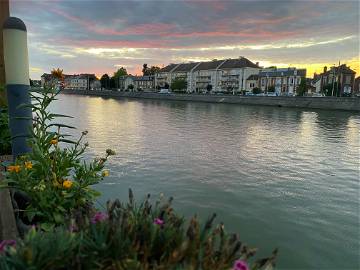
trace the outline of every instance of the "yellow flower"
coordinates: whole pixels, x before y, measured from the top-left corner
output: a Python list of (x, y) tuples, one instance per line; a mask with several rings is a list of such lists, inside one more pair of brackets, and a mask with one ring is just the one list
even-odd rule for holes
[(8, 166), (7, 169), (7, 171), (12, 172), (16, 172), (16, 173), (20, 172), (21, 168), (19, 165), (11, 165), (13, 166)]
[(73, 182), (69, 180), (65, 180), (62, 185), (63, 185), (64, 188), (68, 189), (72, 187), (73, 183)]
[(31, 161), (26, 161), (25, 164), (25, 168), (28, 169), (32, 169), (32, 165), (33, 166)]
[(57, 139), (53, 139), (49, 142), (53, 145), (55, 145), (59, 142), (58, 141)]
[(109, 171), (108, 170), (104, 170), (102, 173), (102, 176), (105, 177), (109, 176)]

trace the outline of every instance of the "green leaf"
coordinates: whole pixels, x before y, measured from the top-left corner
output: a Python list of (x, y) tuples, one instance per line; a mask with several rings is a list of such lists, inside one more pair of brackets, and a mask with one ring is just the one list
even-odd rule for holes
[(72, 129), (76, 129), (76, 127), (70, 126), (65, 124), (55, 123), (54, 124), (50, 124), (46, 126), (49, 127), (53, 127), (51, 126), (62, 127)]
[(62, 117), (69, 118), (73, 118), (75, 117), (61, 114), (55, 114), (51, 113), (53, 114), (49, 114), (49, 117)]

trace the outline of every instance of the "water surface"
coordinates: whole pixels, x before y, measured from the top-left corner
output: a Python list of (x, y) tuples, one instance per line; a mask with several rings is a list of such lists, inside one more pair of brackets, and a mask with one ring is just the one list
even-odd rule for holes
[(204, 219), (215, 211), (218, 215), (218, 221), (224, 221), (228, 231), (238, 231), (242, 239), (249, 244), (260, 248), (259, 255), (269, 255), (274, 247), (279, 247), (278, 269), (359, 269), (359, 164), (360, 144), (359, 139), (360, 115), (352, 112), (309, 110), (255, 106), (147, 100), (118, 100), (70, 95), (60, 95), (60, 100), (53, 106), (55, 111), (76, 116), (71, 122), (80, 129), (90, 131), (87, 139), (90, 144), (87, 156), (92, 158), (103, 154), (106, 148), (113, 148), (119, 154), (109, 160), (111, 176), (96, 187), (104, 193), (101, 202), (114, 198), (127, 199), (127, 188), (131, 187), (139, 199), (150, 193), (156, 196), (161, 192), (168, 196), (174, 196), (176, 209), (187, 217), (197, 213)]

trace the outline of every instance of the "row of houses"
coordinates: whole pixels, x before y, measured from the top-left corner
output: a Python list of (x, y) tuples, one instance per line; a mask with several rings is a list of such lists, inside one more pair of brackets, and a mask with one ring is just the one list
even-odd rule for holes
[(311, 84), (314, 88), (315, 92), (319, 93), (323, 93), (326, 87), (332, 90), (336, 88), (338, 89), (340, 95), (344, 95), (359, 94), (359, 78), (355, 79), (356, 72), (352, 70), (347, 66), (345, 64), (341, 65), (339, 64), (338, 66), (334, 66), (329, 69), (325, 66), (322, 73), (318, 74), (315, 73)]
[[(130, 75), (119, 77), (116, 86), (117, 90), (123, 90), (136, 91), (145, 90), (156, 91), (163, 88), (173, 88), (174, 82), (181, 80), (186, 83), (181, 84), (185, 89), (176, 89), (190, 93), (220, 92), (224, 93), (257, 92), (274, 92), (278, 95), (293, 95), (297, 93), (303, 80), (305, 84), (305, 92), (322, 94), (327, 91), (332, 87), (337, 89), (335, 95), (353, 95), (359, 92), (359, 78), (355, 79), (355, 72), (344, 64), (332, 67), (328, 70), (326, 66), (321, 74), (315, 74), (313, 79), (306, 79), (306, 69), (297, 69), (296, 67), (282, 68), (272, 67), (266, 68), (260, 67), (258, 62), (254, 63), (245, 57), (240, 57), (234, 59), (212, 60), (214, 61), (170, 64), (159, 70), (155, 75), (147, 76), (134, 76)], [(63, 87), (69, 89), (80, 89), (82, 90), (101, 89), (100, 81), (96, 78), (94, 74), (81, 74), (77, 75), (64, 75)], [(41, 86), (53, 79), (51, 74), (44, 74), (41, 78)]]
[(47, 84), (52, 83), (66, 89), (73, 89), (88, 90), (93, 89), (91, 90), (101, 89), (101, 85), (99, 80), (96, 78), (95, 74), (82, 74), (68, 75), (64, 74), (63, 76), (63, 80), (60, 80), (56, 78), (54, 78), (52, 74), (50, 74), (44, 73), (41, 77), (41, 86), (43, 86)]
[(257, 64), (244, 57), (234, 59), (215, 60), (207, 62), (171, 64), (161, 69), (155, 76), (155, 85), (163, 88), (171, 85), (175, 80), (186, 80), (186, 91), (199, 93), (211, 91), (214, 92), (229, 92), (236, 93), (246, 91), (252, 91), (257, 88), (264, 92), (270, 91), (274, 91), (278, 94), (294, 94), (297, 90), (302, 78), (306, 78), (306, 69), (299, 69), (293, 68), (279, 69), (275, 67), (264, 69)]

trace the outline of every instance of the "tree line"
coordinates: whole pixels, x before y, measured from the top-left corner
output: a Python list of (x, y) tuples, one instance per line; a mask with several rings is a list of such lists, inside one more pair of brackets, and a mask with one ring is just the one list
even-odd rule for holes
[[(121, 67), (115, 72), (114, 72), (113, 76), (109, 76), (108, 74), (103, 74), (100, 79), (101, 87), (107, 89), (115, 88), (119, 88), (119, 78), (123, 76), (129, 75), (125, 67)], [(157, 66), (153, 66), (149, 67), (146, 63), (143, 66), (142, 70), (143, 76), (148, 76), (155, 75), (160, 69), (161, 68)]]

